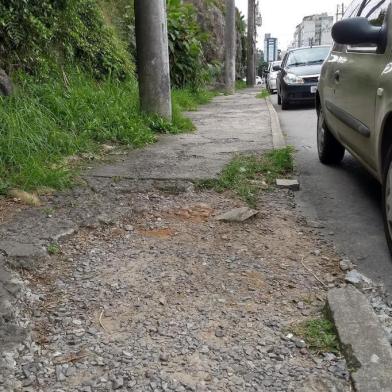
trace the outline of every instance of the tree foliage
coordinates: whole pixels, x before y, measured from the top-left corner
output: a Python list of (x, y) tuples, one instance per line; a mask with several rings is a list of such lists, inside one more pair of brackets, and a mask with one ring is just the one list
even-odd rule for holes
[(178, 87), (190, 86), (197, 87), (205, 83), (208, 73), (208, 66), (204, 58), (202, 46), (202, 42), (208, 38), (206, 34), (202, 33), (197, 20), (197, 14), (195, 8), (190, 4), (184, 4), (179, 0), (167, 0), (168, 8), (168, 24), (169, 46), (171, 78), (173, 86)]

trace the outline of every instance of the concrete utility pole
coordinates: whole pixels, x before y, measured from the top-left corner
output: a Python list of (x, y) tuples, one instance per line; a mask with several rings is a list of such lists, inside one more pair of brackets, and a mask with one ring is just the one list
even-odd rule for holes
[(137, 52), (137, 64), (139, 80), (139, 92), (142, 112), (157, 114), (170, 120), (172, 117), (170, 73), (168, 43), (167, 20), (166, 9), (166, 0), (135, 0), (135, 25)]
[(236, 68), (236, 19), (235, 0), (226, 0), (226, 11), (225, 34), (225, 87), (226, 93), (230, 94), (234, 94), (235, 90)]
[(256, 58), (255, 54), (256, 54), (255, 40), (256, 36), (256, 24), (255, 26), (256, 9), (255, 0), (248, 0), (248, 28), (247, 39), (248, 43), (247, 48), (247, 85), (251, 87), (255, 86), (256, 80), (256, 66), (255, 62)]

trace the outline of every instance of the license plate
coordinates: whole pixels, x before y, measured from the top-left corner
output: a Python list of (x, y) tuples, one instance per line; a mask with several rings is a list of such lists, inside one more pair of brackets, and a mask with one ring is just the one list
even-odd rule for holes
[(317, 86), (311, 86), (311, 93), (314, 94), (317, 92)]

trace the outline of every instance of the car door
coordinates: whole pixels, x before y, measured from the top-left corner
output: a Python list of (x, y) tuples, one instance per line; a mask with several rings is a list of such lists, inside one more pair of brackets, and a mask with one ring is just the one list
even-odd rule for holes
[[(376, 157), (371, 152), (371, 146), (374, 141), (375, 110), (380, 76), (390, 55), (380, 48), (367, 44), (366, 45), (344, 46), (335, 59), (335, 64), (333, 76), (334, 80), (334, 99), (326, 103), (328, 111), (332, 113), (339, 125), (335, 128), (339, 134), (340, 139), (348, 146), (351, 151), (373, 169), (377, 167)], [(390, 16), (390, 0), (363, 0), (356, 5), (354, 16), (366, 17), (373, 25), (389, 27), (387, 21)]]

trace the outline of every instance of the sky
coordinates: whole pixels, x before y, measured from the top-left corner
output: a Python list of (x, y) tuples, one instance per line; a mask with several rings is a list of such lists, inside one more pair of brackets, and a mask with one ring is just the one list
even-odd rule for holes
[[(342, 3), (342, 0), (259, 0), (261, 13), (263, 20), (263, 26), (258, 31), (258, 48), (263, 48), (264, 34), (271, 33), (273, 37), (277, 37), (279, 42), (279, 48), (285, 51), (293, 39), (295, 28), (302, 20), (303, 17), (312, 14), (326, 12), (330, 15), (336, 15), (336, 7), (338, 3)], [(236, 5), (243, 14), (247, 15), (248, 0), (235, 0)], [(351, 2), (346, 0), (346, 6)]]

